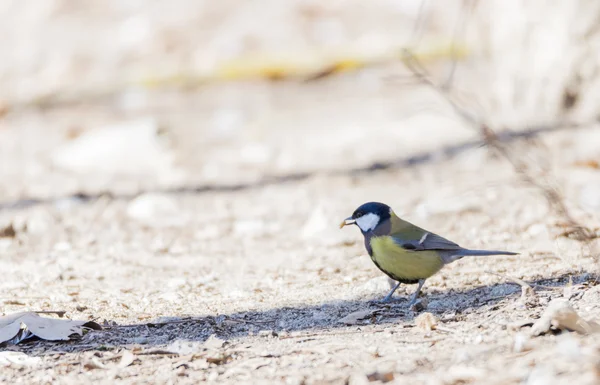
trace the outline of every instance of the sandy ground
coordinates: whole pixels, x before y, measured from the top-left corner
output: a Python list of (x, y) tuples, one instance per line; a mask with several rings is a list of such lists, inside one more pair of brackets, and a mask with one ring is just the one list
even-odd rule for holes
[[(70, 342), (37, 342), (1, 348), (40, 358), (35, 363), (2, 367), (0, 379), (2, 383), (213, 383), (358, 384), (372, 383), (453, 384), (594, 384), (600, 382), (600, 337), (570, 333), (532, 337), (527, 321), (538, 319), (552, 299), (566, 299), (585, 319), (600, 319), (600, 292), (596, 244), (554, 237), (562, 219), (551, 210), (541, 191), (523, 180), (510, 163), (487, 146), (460, 146), (481, 139), (458, 119), (436, 94), (421, 86), (401, 87), (388, 77), (407, 74), (392, 64), (313, 82), (249, 82), (209, 85), (199, 90), (158, 92), (141, 97), (128, 91), (114, 102), (87, 102), (42, 110), (25, 107), (6, 113), (0, 121), (0, 230), (12, 226), (17, 234), (0, 238), (0, 301), (3, 314), (29, 310), (66, 311), (67, 318), (97, 321), (105, 327)], [(338, 229), (336, 225), (360, 204), (372, 200), (387, 202), (403, 217), (469, 248), (508, 249), (522, 254), (512, 257), (466, 258), (448, 266), (426, 284), (423, 297), (427, 307), (419, 313), (408, 310), (406, 298), (415, 286), (401, 286), (393, 303), (384, 306), (373, 301), (385, 296), (390, 284), (369, 260), (357, 228)], [(591, 123), (577, 128), (561, 127), (532, 139), (517, 138), (509, 143), (511, 157), (527, 162), (535, 179), (559, 188), (574, 219), (597, 232), (600, 209), (599, 130)], [(510, 278), (522, 279), (534, 286), (535, 294), (526, 295)], [(439, 321), (432, 331), (417, 317), (427, 311)], [(5, 93), (4, 104), (27, 96)], [(66, 26), (51, 11), (48, 20)]]

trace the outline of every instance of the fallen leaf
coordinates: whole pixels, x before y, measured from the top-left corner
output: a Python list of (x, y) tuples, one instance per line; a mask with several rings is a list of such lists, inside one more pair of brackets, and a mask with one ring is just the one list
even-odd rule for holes
[(14, 238), (16, 235), (16, 231), (12, 223), (11, 223), (6, 226), (1, 228), (0, 229), (0, 238), (4, 237), (9, 238)]
[(370, 318), (375, 315), (380, 311), (376, 309), (374, 310), (361, 310), (353, 312), (338, 320), (339, 323), (343, 323), (347, 325), (353, 325), (360, 324), (360, 321)]
[(588, 321), (579, 316), (568, 301), (561, 299), (556, 299), (551, 301), (547, 308), (540, 318), (534, 324), (532, 328), (532, 335), (537, 336), (545, 334), (553, 330), (565, 330), (574, 331), (583, 334), (587, 334), (596, 332), (600, 332), (600, 324), (594, 321)]
[(437, 318), (432, 313), (426, 312), (425, 312), (416, 317), (415, 321), (417, 328), (427, 332), (430, 331), (435, 330), (438, 322)]
[(98, 358), (93, 357), (90, 361), (87, 362), (83, 365), (85, 369), (91, 370), (98, 369), (104, 369), (106, 368), (104, 364), (97, 359)]
[(223, 340), (217, 337), (213, 334), (214, 335), (210, 335), (208, 339), (204, 342), (204, 347), (207, 349), (218, 349), (224, 346), (224, 345), (226, 341)]
[(379, 381), (383, 383), (386, 383), (394, 380), (394, 374), (391, 372), (387, 372), (383, 373), (379, 372), (375, 372), (368, 375), (367, 376), (368, 381), (371, 382)]
[(219, 365), (225, 364), (231, 361), (232, 357), (231, 355), (224, 353), (218, 353), (218, 354), (211, 356), (206, 357), (207, 362), (212, 364)]
[(9, 342), (15, 344), (31, 338), (35, 336), (45, 340), (55, 341), (58, 340), (70, 340), (74, 334), (81, 336), (86, 329), (101, 330), (101, 326), (92, 321), (79, 321), (40, 317), (36, 312), (21, 312), (1, 317), (0, 318), (0, 343)]

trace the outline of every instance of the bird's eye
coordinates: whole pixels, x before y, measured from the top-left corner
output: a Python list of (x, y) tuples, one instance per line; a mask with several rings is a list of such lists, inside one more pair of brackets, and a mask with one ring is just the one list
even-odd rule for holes
[(358, 218), (364, 215), (365, 214), (361, 211), (356, 211), (353, 216), (354, 218)]

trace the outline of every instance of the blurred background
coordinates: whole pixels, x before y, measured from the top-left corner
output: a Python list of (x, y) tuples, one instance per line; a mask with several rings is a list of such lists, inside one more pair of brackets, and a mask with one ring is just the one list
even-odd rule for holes
[[(455, 113), (443, 94), (420, 81), (404, 63), (408, 49), (438, 87), (495, 130), (559, 129), (571, 124), (593, 125), (600, 111), (597, 101), (600, 33), (597, 28), (600, 5), (595, 0), (555, 3), (544, 1), (428, 1), (424, 0), (328, 1), (295, 0), (219, 1), (89, 1), (51, 0), (33, 7), (18, 1), (3, 1), (0, 8), (2, 34), (0, 72), (0, 201), (9, 202), (25, 198), (57, 197), (75, 193), (136, 193), (144, 190), (251, 183), (266, 177), (368, 167), (378, 163), (392, 162), (477, 138), (481, 134)], [(589, 140), (590, 154), (597, 154), (598, 142)]]
[[(598, 318), (600, 292), (592, 274), (599, 271), (597, 238), (600, 233), (600, 3), (596, 0), (552, 1), (544, 0), (170, 0), (55, 0), (33, 1), (1, 0), (0, 15), (0, 308), (6, 314), (28, 310), (63, 311), (75, 319), (106, 320), (105, 325), (141, 325), (135, 329), (119, 326), (66, 345), (31, 345), (36, 349), (71, 349), (38, 371), (6, 370), (6, 381), (49, 382), (59, 373), (84, 381), (109, 378), (94, 366), (71, 365), (73, 355), (134, 346), (159, 347), (179, 339), (201, 342), (217, 333), (237, 355), (200, 368), (200, 360), (185, 365), (170, 356), (144, 359), (116, 376), (167, 382), (174, 372), (198, 376), (241, 383), (231, 368), (250, 359), (251, 375), (272, 379), (301, 374), (297, 383), (322, 383), (325, 364), (334, 383), (346, 383), (350, 368), (363, 376), (379, 368), (408, 376), (449, 375), (456, 360), (487, 369), (477, 373), (465, 366), (469, 380), (447, 380), (447, 384), (513, 376), (522, 384), (538, 362), (578, 379), (582, 368), (597, 377), (597, 361), (585, 367), (571, 346), (521, 353), (506, 325), (537, 317), (550, 299), (564, 294), (583, 315)], [(384, 201), (405, 218), (469, 248), (512, 250), (519, 256), (466, 259), (448, 266), (425, 284), (428, 310), (449, 324), (441, 339), (425, 344), (402, 300), (384, 312), (371, 313), (355, 333), (338, 320), (370, 306), (368, 301), (385, 295), (390, 285), (366, 255), (361, 235), (354, 229), (338, 230), (338, 223), (365, 201)], [(538, 290), (539, 301), (532, 305), (504, 275), (562, 288)], [(271, 331), (255, 337), (263, 329), (290, 332), (315, 332), (313, 350), (310, 340), (277, 340)], [(158, 329), (144, 324), (188, 316), (211, 319)], [(396, 293), (400, 299), (415, 289), (404, 285)], [(256, 347), (256, 355), (243, 355), (241, 345)], [(333, 353), (322, 353), (322, 341), (329, 341)], [(320, 335), (340, 327), (349, 334)], [(294, 345), (288, 353), (276, 351)]]

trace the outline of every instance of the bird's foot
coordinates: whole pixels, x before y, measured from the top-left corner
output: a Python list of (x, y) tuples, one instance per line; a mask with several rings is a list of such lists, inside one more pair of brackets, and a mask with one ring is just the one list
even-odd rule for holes
[(388, 306), (392, 305), (396, 303), (403, 302), (405, 298), (397, 298), (389, 297), (385, 297), (380, 299), (374, 299), (370, 301), (369, 300), (369, 304), (377, 306)]
[(376, 306), (384, 306), (389, 305), (391, 301), (383, 301), (383, 299), (373, 299), (373, 300), (368, 301), (369, 305)]

